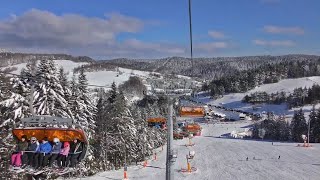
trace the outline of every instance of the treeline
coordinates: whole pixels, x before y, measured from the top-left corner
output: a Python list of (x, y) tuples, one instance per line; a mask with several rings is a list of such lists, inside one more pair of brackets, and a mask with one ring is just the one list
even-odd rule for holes
[[(267, 119), (259, 123), (254, 124), (253, 129), (253, 138), (258, 138), (272, 140), (284, 141), (288, 141), (303, 142), (302, 135), (307, 135), (308, 129), (308, 124), (303, 113), (302, 109), (294, 112), (294, 115), (291, 122), (287, 121), (282, 117), (275, 118), (270, 112)], [(309, 116), (310, 120), (310, 142), (316, 143), (320, 142), (320, 111), (313, 108)]]
[(293, 93), (278, 92), (269, 94), (265, 92), (257, 92), (247, 95), (243, 98), (243, 102), (256, 104), (260, 103), (279, 104), (283, 103), (287, 103), (289, 109), (293, 108), (294, 107), (300, 107), (307, 104), (314, 104), (320, 101), (320, 85), (316, 84), (315, 84), (310, 88), (298, 88), (294, 89)]
[(162, 74), (178, 74), (193, 77), (198, 77), (202, 79), (211, 79), (216, 80), (226, 76), (233, 75), (240, 71), (258, 68), (263, 65), (270, 64), (275, 64), (286, 61), (290, 62), (301, 61), (313, 61), (319, 59), (319, 56), (307, 55), (301, 55), (296, 55), (270, 56), (254, 56), (232, 57), (225, 57), (203, 58), (194, 58), (192, 62), (189, 58), (179, 57), (170, 57), (159, 59), (126, 59), (124, 58), (111, 60), (99, 61), (99, 63), (113, 64), (119, 67), (128, 68), (138, 70), (149, 71), (153, 71), (158, 72)]
[(0, 61), (2, 62), (0, 66), (3, 67), (18, 64), (31, 62), (29, 61), (36, 61), (40, 59), (44, 59), (61, 60), (70, 60), (76, 62), (82, 62), (93, 63), (96, 61), (95, 60), (89, 57), (85, 56), (73, 56), (65, 54), (46, 54), (26, 53), (20, 53), (4, 52), (0, 52)]
[(254, 69), (237, 72), (233, 75), (225, 76), (217, 80), (214, 80), (209, 83), (203, 85), (202, 90), (211, 92), (211, 96), (216, 97), (223, 95), (226, 93), (234, 93), (245, 92), (258, 86), (263, 84), (274, 83), (278, 82), (282, 79), (291, 78), (296, 78), (312, 76), (320, 76), (320, 69), (319, 67), (320, 63), (320, 59), (312, 61), (307, 60), (303, 61), (285, 61), (275, 64), (266, 64)]

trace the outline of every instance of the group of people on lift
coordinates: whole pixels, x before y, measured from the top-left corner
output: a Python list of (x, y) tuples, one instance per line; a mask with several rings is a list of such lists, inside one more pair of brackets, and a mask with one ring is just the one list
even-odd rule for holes
[(11, 157), (11, 166), (25, 168), (28, 166), (36, 169), (40, 169), (44, 167), (53, 167), (54, 162), (57, 161), (57, 165), (59, 168), (70, 167), (75, 167), (76, 164), (83, 149), (81, 141), (78, 139), (74, 139), (71, 143), (66, 141), (62, 143), (58, 138), (54, 138), (52, 143), (49, 142), (47, 137), (43, 137), (40, 144), (36, 137), (31, 137), (29, 143), (26, 135), (23, 135), (20, 141), (15, 145), (15, 149)]

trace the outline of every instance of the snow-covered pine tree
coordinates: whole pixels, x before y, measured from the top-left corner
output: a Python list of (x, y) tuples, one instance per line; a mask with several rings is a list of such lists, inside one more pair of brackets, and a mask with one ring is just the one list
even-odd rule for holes
[(138, 133), (134, 123), (134, 119), (126, 103), (125, 98), (122, 92), (120, 92), (115, 99), (115, 103), (111, 104), (113, 108), (111, 112), (112, 116), (112, 124), (114, 125), (113, 130), (111, 133), (115, 135), (115, 139), (118, 139), (119, 142), (121, 142), (122, 147), (119, 147), (119, 143), (117, 148), (119, 151), (119, 157), (123, 162), (127, 161), (128, 162), (126, 163), (131, 162), (137, 158), (137, 146), (136, 141), (138, 137), (137, 138), (137, 133)]
[[(88, 81), (85, 74), (83, 69), (80, 69), (79, 75), (78, 78), (78, 83), (79, 93), (78, 95), (81, 102), (83, 102), (81, 109), (82, 109), (82, 113), (79, 116), (81, 119), (86, 120), (88, 125), (88, 129), (91, 131), (93, 131), (95, 126), (94, 117), (96, 112), (96, 108), (93, 103), (89, 96), (88, 83)], [(91, 133), (89, 133), (89, 136), (91, 136)]]
[(97, 168), (101, 169), (106, 170), (110, 169), (110, 166), (109, 159), (111, 159), (109, 156), (111, 150), (110, 149), (111, 144), (115, 144), (114, 139), (109, 133), (107, 130), (108, 120), (108, 118), (106, 110), (106, 106), (108, 103), (106, 100), (106, 94), (103, 89), (99, 91), (98, 96), (99, 98), (96, 107), (97, 110), (95, 118), (95, 129), (93, 141), (92, 146), (95, 159), (99, 159)]
[(135, 104), (134, 103), (131, 107), (132, 116), (134, 119), (134, 123), (138, 133), (138, 137), (136, 142), (137, 146), (137, 155), (138, 155), (136, 159), (138, 161), (142, 161), (146, 159), (144, 158), (152, 153), (148, 139), (149, 130), (148, 125), (146, 119), (142, 118), (142, 113), (139, 107)]
[(316, 112), (316, 117), (315, 117), (311, 119), (310, 120), (310, 131), (312, 132), (310, 132), (313, 139), (310, 139), (314, 142), (319, 143), (320, 141), (320, 109), (316, 110), (318, 111), (314, 111)]
[[(70, 84), (69, 82), (66, 74), (63, 67), (60, 67), (59, 69), (58, 80), (59, 78), (59, 83), (61, 84), (64, 94), (64, 96), (63, 96), (67, 103), (69, 103), (71, 96)], [(72, 112), (71, 112), (69, 104), (66, 106), (66, 110), (70, 118), (71, 116), (72, 118)]]
[(69, 102), (68, 102), (70, 109), (72, 113), (72, 117), (75, 121), (77, 123), (87, 132), (89, 131), (88, 127), (89, 125), (87, 119), (83, 118), (84, 115), (82, 115), (83, 113), (83, 108), (85, 105), (82, 99), (80, 99), (79, 94), (79, 88), (77, 80), (75, 75), (74, 73), (70, 84), (71, 96)]
[(26, 68), (22, 69), (19, 77), (11, 78), (9, 82), (7, 77), (0, 77), (1, 83), (1, 101), (0, 105), (2, 110), (2, 118), (4, 121), (0, 123), (0, 127), (1, 126), (5, 125), (10, 122), (18, 122), (20, 119), (31, 115), (30, 106), (30, 92), (30, 85), (34, 78), (32, 74), (36, 68), (36, 62), (32, 61), (27, 63)]
[(298, 110), (300, 111), (295, 111), (294, 114), (291, 124), (291, 129), (292, 139), (297, 142), (301, 142), (302, 140), (301, 135), (306, 135), (307, 131), (307, 124), (302, 109)]
[(29, 86), (23, 82), (21, 78), (12, 78), (12, 86), (11, 93), (10, 97), (0, 103), (1, 106), (3, 111), (2, 115), (2, 119), (4, 119), (4, 123), (3, 121), (0, 126), (2, 127), (3, 126), (8, 124), (6, 123), (15, 123), (26, 116), (30, 115), (29, 102), (29, 98), (28, 96), (30, 92), (29, 91)]
[(282, 118), (278, 118), (276, 121), (277, 132), (276, 135), (276, 139), (282, 141), (288, 141), (290, 138), (290, 127), (289, 123), (285, 121), (286, 120)]
[(117, 95), (117, 86), (114, 81), (111, 86), (111, 90), (109, 92), (110, 95), (108, 99), (109, 103), (112, 103), (110, 104), (114, 103)]
[(41, 60), (37, 68), (35, 80), (34, 105), (35, 109), (35, 113), (41, 115), (48, 115), (64, 117), (70, 117), (66, 110), (67, 102), (64, 98), (64, 92), (62, 87), (58, 79), (57, 74), (56, 67), (53, 60)]
[(315, 108), (315, 107), (314, 105), (310, 112), (309, 117), (309, 122), (306, 124), (310, 123), (310, 142), (314, 142), (315, 140), (314, 135), (316, 135), (312, 132), (316, 129), (314, 129), (314, 125), (318, 124), (317, 123), (317, 112)]

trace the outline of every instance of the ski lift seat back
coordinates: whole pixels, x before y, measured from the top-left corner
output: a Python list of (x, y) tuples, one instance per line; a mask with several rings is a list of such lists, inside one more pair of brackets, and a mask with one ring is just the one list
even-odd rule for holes
[(81, 127), (77, 125), (75, 125), (72, 119), (48, 116), (35, 116), (33, 117), (25, 118), (21, 120), (22, 124), (22, 127), (18, 127), (13, 129), (13, 134), (17, 139), (21, 140), (21, 135), (26, 135), (28, 138), (35, 137), (40, 140), (47, 136), (49, 141), (53, 141), (54, 138), (59, 138), (61, 142), (69, 141), (73, 141), (75, 138), (86, 144), (89, 144), (85, 133)]

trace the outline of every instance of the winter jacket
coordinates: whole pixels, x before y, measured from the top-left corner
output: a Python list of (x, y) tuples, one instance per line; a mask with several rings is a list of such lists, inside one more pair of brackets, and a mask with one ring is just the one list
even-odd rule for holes
[(70, 148), (70, 143), (66, 142), (64, 144), (64, 148), (61, 149), (60, 154), (66, 156), (69, 154)]
[(82, 152), (82, 146), (81, 142), (77, 142), (77, 143), (72, 142), (71, 146), (70, 147), (70, 153), (72, 153), (76, 154)]
[(40, 146), (39, 151), (41, 153), (49, 154), (51, 152), (52, 148), (51, 144), (48, 142), (44, 143), (43, 142)]
[(38, 141), (34, 143), (30, 143), (28, 149), (26, 150), (31, 151), (35, 152), (39, 150), (40, 145)]
[(26, 141), (22, 142), (21, 140), (20, 143), (19, 141), (16, 147), (16, 152), (19, 152), (27, 150), (28, 146), (28, 142)]
[(62, 144), (61, 142), (57, 142), (59, 143), (56, 143), (53, 145), (52, 152), (50, 153), (55, 154), (59, 154), (61, 150)]

